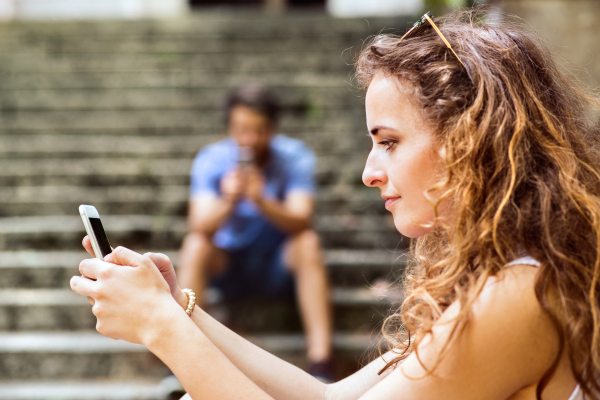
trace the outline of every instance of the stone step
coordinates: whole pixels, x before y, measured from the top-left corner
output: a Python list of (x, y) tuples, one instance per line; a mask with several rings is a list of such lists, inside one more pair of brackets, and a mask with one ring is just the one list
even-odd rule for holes
[[(111, 379), (115, 382), (139, 379), (158, 380), (166, 375), (168, 369), (143, 346), (106, 338), (94, 331), (81, 331), (79, 332), (0, 332), (0, 371), (3, 381), (0, 381), (0, 391), (6, 383), (16, 385), (18, 381), (34, 383), (39, 380), (57, 382), (78, 379)], [(359, 369), (359, 360), (367, 363), (372, 357), (379, 339), (376, 334), (345, 334), (335, 333), (333, 343), (340, 376), (346, 376)], [(304, 354), (306, 345), (302, 334), (246, 336), (250, 341), (285, 360), (301, 367), (305, 366)]]
[[(79, 275), (78, 268), (80, 261), (85, 258), (89, 258), (88, 254), (82, 250), (78, 251), (41, 251), (26, 250), (22, 251), (10, 251), (0, 252), (0, 289), (48, 289), (69, 288), (69, 281), (72, 276)], [(325, 259), (332, 284), (337, 287), (365, 287), (381, 279), (388, 280), (396, 280), (405, 266), (405, 251), (394, 253), (386, 251), (368, 250), (327, 249), (325, 253)], [(178, 250), (160, 250), (154, 249), (155, 252), (167, 254), (172, 261), (174, 265), (178, 265)], [(141, 250), (142, 255), (147, 250)]]
[[(194, 110), (119, 110), (51, 111), (21, 110), (17, 112), (6, 112), (1, 115), (0, 134), (8, 134), (73, 133), (104, 132), (104, 134), (119, 134), (125, 129), (133, 130), (144, 135), (163, 135), (184, 130), (187, 135), (197, 131), (212, 132), (223, 130), (223, 116), (221, 112), (202, 113)], [(364, 107), (358, 109), (347, 110), (321, 109), (308, 109), (286, 110), (280, 123), (280, 132), (328, 132), (332, 131), (362, 134), (366, 133)], [(349, 92), (348, 96), (359, 96)], [(214, 100), (217, 105), (221, 98)]]
[[(51, 111), (70, 110), (192, 110), (198, 112), (221, 111), (221, 99), (225, 97), (228, 88), (168, 88), (129, 88), (95, 89), (14, 89), (0, 90), (0, 109), (8, 111), (21, 110)], [(362, 108), (362, 101), (350, 93), (348, 87), (328, 87), (324, 88), (313, 87), (309, 88), (287, 88), (279, 90), (282, 103), (284, 108), (293, 109), (314, 109), (321, 110), (329, 108), (340, 109)], [(343, 75), (339, 80), (343, 82)]]
[[(125, 135), (102, 134), (96, 135), (83, 132), (79, 134), (0, 135), (0, 158), (22, 158), (31, 159), (56, 158), (123, 157), (179, 158), (184, 157), (193, 158), (200, 149), (225, 137), (222, 132), (204, 132), (195, 134), (177, 135), (137, 135), (133, 134)], [(287, 136), (302, 140), (318, 155), (322, 157), (345, 157), (358, 154), (363, 155), (370, 150), (371, 141), (364, 136), (335, 131), (331, 132), (302, 132)]]
[[(108, 158), (87, 158), (77, 159), (69, 158), (47, 159), (24, 158), (0, 160), (0, 186), (103, 186), (146, 185), (152, 186), (163, 185), (188, 185), (193, 158), (189, 157), (174, 159), (115, 157)], [(362, 190), (362, 174), (368, 151), (363, 152), (336, 157), (317, 157), (315, 179), (319, 186), (334, 185), (353, 185)]]
[[(96, 325), (96, 319), (86, 298), (75, 293), (69, 289), (0, 289), (0, 331), (54, 331), (93, 329)], [(390, 294), (365, 288), (333, 288), (331, 301), (334, 315), (334, 330), (340, 332), (370, 331), (379, 325), (392, 306), (391, 300), (398, 300)], [(302, 331), (294, 300), (273, 302), (260, 300), (245, 299), (240, 302), (235, 301), (230, 304), (222, 305), (227, 309), (234, 326), (242, 326), (244, 331), (253, 333), (280, 332), (295, 332)]]
[(154, 38), (168, 37), (175, 35), (188, 35), (199, 41), (204, 41), (219, 37), (234, 38), (242, 37), (262, 38), (306, 35), (306, 34), (323, 37), (361, 32), (365, 34), (375, 34), (384, 27), (387, 31), (396, 27), (401, 30), (406, 30), (414, 20), (410, 17), (404, 16), (381, 18), (333, 18), (323, 13), (304, 13), (296, 11), (274, 16), (250, 10), (218, 12), (204, 10), (200, 13), (194, 13), (185, 18), (136, 20), (71, 21), (49, 22), (21, 21), (13, 22), (2, 30), (3, 41), (16, 41), (20, 44), (32, 45), (44, 41), (50, 42), (53, 38), (70, 38), (74, 40), (85, 40), (91, 38), (103, 38), (117, 41), (123, 37), (140, 36)]
[[(28, 202), (24, 201), (0, 202), (0, 216), (9, 217), (72, 215), (80, 204), (93, 204), (105, 214), (116, 215), (144, 214), (150, 215), (186, 216), (188, 212), (188, 200), (168, 200), (146, 199), (140, 198), (140, 193), (136, 193), (134, 198), (129, 198), (124, 197), (108, 199), (93, 196), (93, 192), (106, 193), (115, 193), (119, 191), (109, 187), (107, 188), (95, 188), (86, 195), (78, 198), (72, 198), (63, 202), (39, 199)], [(348, 197), (330, 197), (319, 200), (316, 205), (315, 220), (323, 216), (348, 215), (348, 214), (380, 217), (389, 214), (384, 208), (381, 198), (370, 199), (356, 195)], [(161, 190), (156, 189), (155, 192), (160, 195)], [(0, 188), (0, 194), (6, 188)]]
[(298, 71), (292, 72), (288, 71), (240, 73), (232, 74), (227, 71), (215, 71), (211, 72), (203, 71), (174, 69), (174, 70), (105, 71), (56, 72), (44, 71), (28, 72), (20, 71), (5, 71), (0, 74), (0, 90), (17, 89), (110, 89), (133, 88), (179, 88), (198, 89), (211, 88), (219, 86), (229, 88), (253, 81), (258, 81), (270, 87), (285, 88), (348, 88), (351, 84), (346, 73), (319, 73)]
[(284, 52), (253, 52), (251, 48), (245, 53), (217, 53), (213, 54), (179, 53), (144, 53), (130, 54), (126, 53), (88, 54), (40, 54), (14, 54), (0, 55), (0, 71), (59, 71), (66, 72), (95, 71), (129, 71), (145, 69), (177, 69), (207, 71), (228, 71), (233, 74), (238, 72), (247, 73), (254, 71), (306, 71), (330, 73), (335, 72), (349, 73), (354, 56), (349, 52), (343, 53), (344, 49), (339, 47), (338, 51), (327, 50), (323, 51), (298, 52), (291, 50)]
[[(24, 250), (28, 249), (45, 250), (78, 250), (85, 232), (80, 217), (76, 215), (68, 216), (13, 217), (0, 219), (0, 250)], [(338, 216), (322, 216), (315, 221), (315, 227), (325, 248), (385, 249), (406, 248), (401, 236), (395, 229), (391, 216), (336, 215)], [(114, 246), (121, 245), (134, 249), (139, 248), (178, 249), (187, 230), (185, 218), (168, 216), (122, 215), (116, 216), (102, 215), (103, 223), (110, 241)]]
[[(174, 159), (170, 158), (139, 157), (135, 158), (125, 156), (117, 157), (99, 157), (93, 158), (84, 156), (82, 158), (60, 159), (45, 159), (29, 158), (7, 159), (0, 160), (0, 176), (16, 177), (23, 176), (67, 176), (71, 175), (93, 177), (104, 175), (113, 176), (125, 175), (144, 176), (166, 176), (173, 177), (184, 176), (188, 178), (194, 157), (178, 158)], [(329, 156), (317, 156), (317, 162), (316, 173), (345, 172), (349, 169), (355, 172), (359, 170), (361, 175), (369, 149), (360, 149), (354, 153), (343, 153), (337, 157)]]
[(75, 400), (164, 400), (169, 392), (166, 386), (161, 385), (159, 380), (146, 380), (139, 379), (132, 381), (88, 380), (58, 381), (54, 380), (46, 381), (25, 381), (0, 383), (0, 397), (4, 400), (46, 400), (50, 399)]
[(244, 35), (221, 35), (217, 33), (206, 37), (202, 39), (191, 33), (184, 32), (176, 35), (131, 35), (126, 32), (118, 36), (110, 36), (98, 35), (86, 37), (79, 37), (59, 35), (41, 36), (34, 42), (27, 42), (21, 38), (0, 35), (0, 50), (4, 55), (15, 54), (42, 54), (67, 56), (75, 54), (129, 54), (144, 53), (185, 54), (189, 53), (203, 54), (244, 53), (250, 50), (257, 53), (270, 52), (286, 52), (292, 49), (300, 53), (319, 51), (331, 51), (337, 53), (341, 49), (346, 49), (354, 45), (361, 45), (363, 39), (369, 35), (368, 29), (361, 29), (352, 31), (320, 33), (308, 30), (294, 35), (282, 31), (272, 35), (258, 34), (249, 31)]
[[(186, 216), (188, 212), (189, 185), (154, 185), (152, 186), (111, 186), (107, 187), (53, 186), (27, 186), (3, 187), (0, 191), (0, 215), (9, 216), (64, 215), (72, 214), (80, 204), (93, 204), (104, 214), (130, 214), (141, 213), (149, 215), (169, 215)], [(322, 215), (338, 215), (342, 214), (381, 215), (387, 213), (378, 191), (359, 187), (355, 188), (344, 185), (337, 186), (320, 186), (316, 196), (316, 218)]]

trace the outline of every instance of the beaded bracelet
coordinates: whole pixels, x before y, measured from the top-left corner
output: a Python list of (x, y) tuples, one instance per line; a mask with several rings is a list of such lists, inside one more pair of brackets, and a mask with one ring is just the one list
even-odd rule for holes
[(187, 289), (182, 289), (182, 290), (186, 295), (188, 299), (188, 303), (187, 307), (186, 312), (191, 318), (192, 311), (194, 310), (196, 297), (194, 292), (192, 289), (186, 288)]

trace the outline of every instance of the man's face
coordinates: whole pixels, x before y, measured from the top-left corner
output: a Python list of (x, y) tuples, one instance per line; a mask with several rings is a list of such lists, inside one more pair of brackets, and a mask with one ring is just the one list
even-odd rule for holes
[(230, 113), (228, 132), (229, 136), (234, 139), (239, 146), (247, 146), (253, 148), (257, 159), (263, 158), (267, 153), (273, 133), (273, 127), (269, 120), (263, 115), (245, 106), (235, 106)]

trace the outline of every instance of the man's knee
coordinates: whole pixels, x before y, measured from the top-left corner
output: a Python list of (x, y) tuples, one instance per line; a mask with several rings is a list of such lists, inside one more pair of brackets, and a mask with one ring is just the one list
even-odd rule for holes
[(184, 246), (190, 250), (188, 251), (201, 252), (207, 252), (211, 251), (214, 246), (210, 237), (204, 233), (191, 231), (187, 234), (184, 239)]
[(200, 232), (190, 232), (184, 237), (183, 249), (183, 253), (187, 254), (188, 259), (192, 259), (197, 260), (190, 264), (202, 270), (211, 275), (222, 273), (224, 270), (226, 262), (226, 255), (223, 250), (216, 247), (213, 243), (211, 237)]
[(297, 242), (297, 246), (303, 251), (314, 252), (320, 252), (321, 250), (320, 240), (318, 234), (314, 230), (308, 229), (295, 235), (292, 239)]
[(291, 237), (289, 243), (287, 262), (292, 271), (298, 268), (322, 268), (324, 264), (320, 241), (318, 234), (313, 230), (304, 230)]

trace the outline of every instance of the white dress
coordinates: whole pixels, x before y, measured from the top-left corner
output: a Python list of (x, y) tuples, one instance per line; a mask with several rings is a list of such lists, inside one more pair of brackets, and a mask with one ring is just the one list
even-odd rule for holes
[[(529, 265), (539, 267), (540, 263), (536, 260), (529, 256), (524, 257), (520, 258), (509, 263), (505, 266), (520, 265)], [(583, 400), (583, 394), (581, 390), (579, 384), (571, 395), (568, 400)]]

